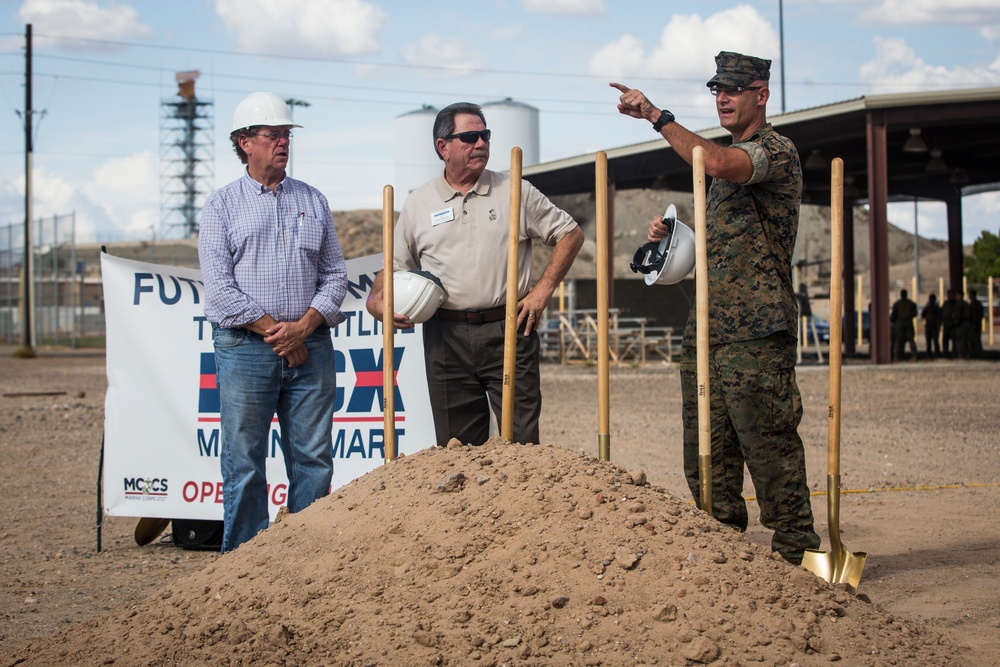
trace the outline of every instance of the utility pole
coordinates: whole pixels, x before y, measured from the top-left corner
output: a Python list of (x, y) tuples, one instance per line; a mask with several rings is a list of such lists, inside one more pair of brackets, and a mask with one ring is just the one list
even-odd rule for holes
[(33, 274), (31, 229), (32, 209), (32, 109), (32, 25), (27, 23), (26, 31), (25, 108), (24, 124), (25, 132), (25, 212), (24, 237), (24, 259), (22, 267), (21, 296), (22, 323), (21, 346), (15, 353), (17, 357), (28, 358), (35, 357), (32, 315), (33, 306), (32, 289)]
[[(312, 105), (309, 102), (293, 98), (289, 98), (284, 101), (289, 105), (290, 118), (294, 119), (294, 106), (308, 107)], [(292, 151), (291, 142), (289, 148), (289, 165), (288, 173), (289, 177), (293, 177)]]
[(780, 57), (781, 63), (780, 67), (781, 73), (781, 110), (784, 114), (786, 110), (785, 99), (785, 67), (784, 44), (783, 13), (783, 0), (779, 0), (779, 24), (780, 46)]
[[(920, 263), (919, 238), (918, 213), (918, 199), (915, 195), (914, 200), (914, 267), (916, 286), (918, 293), (921, 288)], [(914, 295), (914, 301), (918, 296)]]

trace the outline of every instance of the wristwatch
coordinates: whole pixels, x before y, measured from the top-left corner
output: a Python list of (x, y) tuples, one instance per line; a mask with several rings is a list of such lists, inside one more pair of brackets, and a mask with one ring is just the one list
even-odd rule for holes
[(654, 131), (659, 132), (666, 124), (675, 120), (674, 115), (670, 111), (666, 110), (662, 110), (660, 115), (657, 121), (652, 126)]

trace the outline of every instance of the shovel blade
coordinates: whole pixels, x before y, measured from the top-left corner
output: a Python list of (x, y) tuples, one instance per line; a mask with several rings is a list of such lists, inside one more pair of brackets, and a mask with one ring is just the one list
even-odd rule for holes
[(801, 566), (826, 581), (832, 583), (835, 569), (835, 560), (832, 554), (823, 551), (808, 549), (803, 554)]
[(853, 553), (843, 550), (838, 553), (827, 553), (822, 551), (807, 549), (804, 553), (801, 566), (830, 583), (847, 583), (856, 591), (859, 586), (867, 555), (865, 552)]

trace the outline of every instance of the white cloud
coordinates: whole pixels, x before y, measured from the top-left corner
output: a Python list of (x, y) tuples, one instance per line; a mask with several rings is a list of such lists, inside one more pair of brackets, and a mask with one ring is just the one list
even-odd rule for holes
[(927, 25), (934, 26), (948, 24), (966, 26), (976, 29), (983, 38), (993, 42), (1000, 41), (1000, 4), (995, 0), (882, 0), (879, 5), (862, 13), (862, 19), (872, 23), (894, 25)]
[(943, 23), (975, 26), (987, 24), (1000, 25), (1000, 5), (994, 0), (883, 0), (876, 6), (862, 13), (862, 17), (869, 21), (890, 24), (914, 25), (919, 24), (934, 25)]
[(1000, 235), (1000, 192), (993, 191), (970, 196), (963, 197), (962, 207), (963, 223), (963, 243), (970, 244), (979, 238), (984, 230), (996, 235)]
[(598, 49), (590, 59), (589, 70), (591, 74), (613, 78), (624, 78), (641, 75), (646, 58), (646, 48), (641, 40), (631, 35), (623, 35), (613, 42), (609, 43)]
[(159, 227), (159, 161), (150, 151), (145, 151), (122, 158), (112, 159), (96, 167), (93, 172), (93, 184), (87, 188), (86, 195), (127, 238), (142, 238), (148, 236), (152, 226)]
[(234, 33), (240, 48), (251, 52), (309, 56), (355, 55), (374, 52), (379, 49), (378, 36), (388, 19), (387, 13), (376, 4), (362, 0), (285, 0), (278, 2), (263, 0), (215, 0), (216, 12), (228, 29)]
[[(153, 32), (150, 26), (139, 20), (138, 12), (131, 6), (110, 1), (88, 2), (81, 0), (25, 0), (19, 11), (19, 16), (23, 22), (32, 24), (34, 32), (93, 40), (107, 40), (116, 41), (151, 37)], [(113, 45), (59, 40), (48, 40), (41, 36), (34, 40), (38, 46), (50, 46), (71, 50), (106, 50), (120, 48)]]
[(648, 46), (636, 37), (626, 35), (598, 49), (590, 59), (589, 72), (629, 85), (629, 77), (663, 79), (672, 82), (666, 91), (661, 83), (658, 89), (645, 90), (654, 104), (666, 94), (671, 98), (660, 102), (668, 106), (683, 97), (686, 105), (701, 109), (707, 116), (714, 108), (713, 99), (705, 93), (705, 84), (715, 72), (714, 57), (721, 51), (733, 51), (772, 59), (772, 77), (780, 65), (776, 58), (780, 51), (780, 38), (769, 22), (755, 9), (747, 5), (740, 5), (703, 18), (698, 15), (674, 15), (663, 29), (659, 42)]
[(664, 28), (659, 43), (646, 47), (640, 40), (627, 35), (599, 49), (590, 60), (590, 72), (597, 75), (632, 76), (663, 78), (691, 82), (703, 86), (715, 70), (714, 57), (719, 51), (734, 51), (768, 58), (776, 55), (780, 48), (780, 39), (773, 27), (754, 8), (747, 5), (740, 5), (704, 18), (698, 15), (674, 15)]
[[(122, 239), (121, 232), (99, 207), (94, 205), (84, 193), (86, 186), (72, 182), (61, 174), (52, 171), (45, 167), (38, 167), (33, 170), (32, 189), (32, 220), (75, 214), (75, 236), (78, 243), (98, 241), (112, 241)], [(18, 179), (17, 187), (23, 199), (24, 187), (24, 180), (23, 176)]]
[(407, 44), (402, 51), (403, 59), (407, 64), (432, 68), (429, 73), (445, 76), (469, 74), (482, 66), (482, 62), (476, 53), (473, 45), (459, 40), (445, 38), (435, 35), (428, 35), (415, 42)]
[(931, 65), (918, 56), (915, 50), (902, 39), (875, 37), (876, 53), (874, 59), (860, 67), (859, 74), (861, 80), (870, 84), (875, 93), (894, 93), (908, 90), (990, 86), (1000, 84), (1000, 58), (988, 67), (957, 67), (953, 68)]
[[(32, 190), (32, 220), (76, 214), (76, 242), (99, 242), (149, 238), (154, 227), (160, 235), (159, 188), (159, 164), (155, 155), (147, 150), (127, 157), (113, 159), (99, 165), (79, 178), (70, 177), (43, 166), (36, 166), (33, 171)], [(19, 174), (14, 180), (0, 180), (0, 209), (12, 223), (23, 222), (24, 190), (24, 176)]]
[(526, 11), (550, 14), (575, 15), (599, 15), (605, 12), (604, 0), (523, 0), (523, 4)]

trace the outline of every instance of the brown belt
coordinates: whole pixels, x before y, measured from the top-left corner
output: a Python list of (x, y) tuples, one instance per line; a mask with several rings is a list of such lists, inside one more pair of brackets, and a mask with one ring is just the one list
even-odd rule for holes
[(502, 305), (494, 308), (483, 310), (452, 310), (440, 308), (436, 311), (436, 317), (440, 320), (446, 321), (463, 322), (476, 325), (481, 324), (499, 321), (504, 319), (506, 315), (506, 306)]

